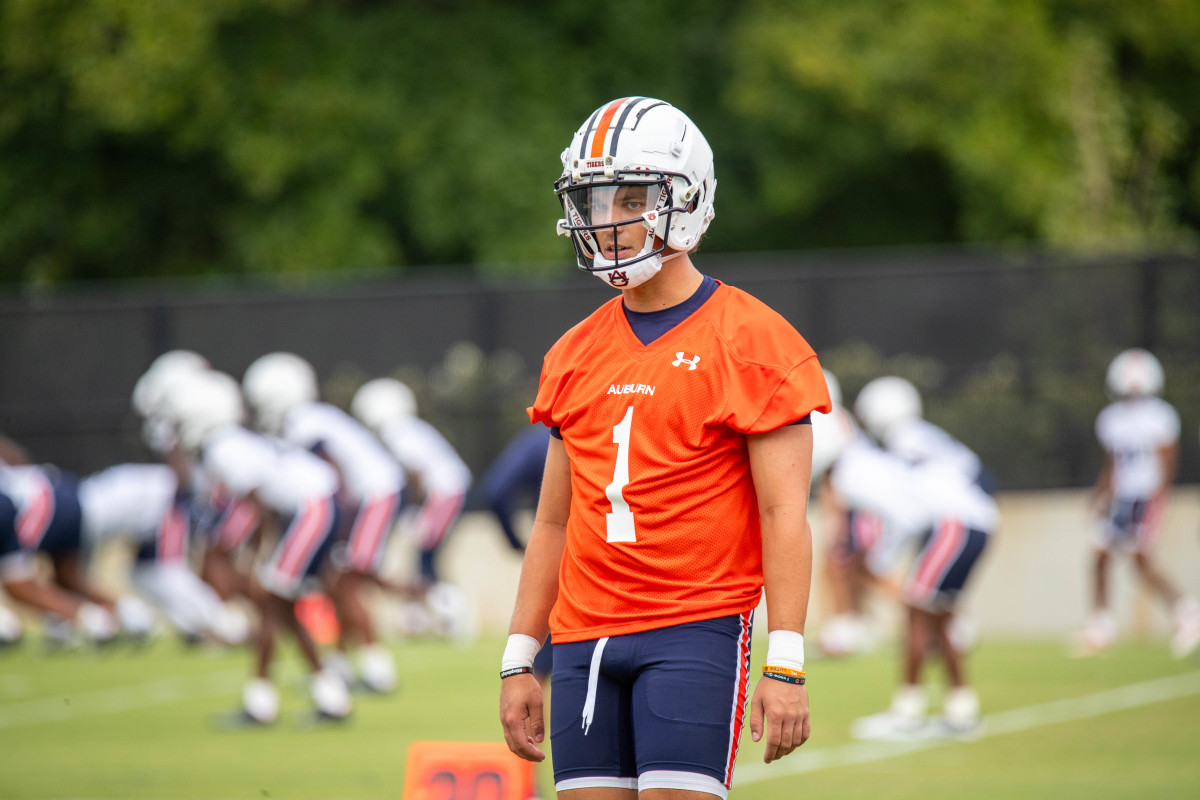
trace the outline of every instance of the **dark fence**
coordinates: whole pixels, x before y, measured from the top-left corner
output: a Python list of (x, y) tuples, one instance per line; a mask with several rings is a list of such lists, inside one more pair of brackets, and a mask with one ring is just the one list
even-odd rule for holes
[[(465, 278), (339, 278), (299, 288), (223, 284), (165, 284), (0, 297), (0, 431), (27, 447), (35, 458), (83, 473), (122, 461), (145, 459), (129, 402), (133, 385), (157, 353), (173, 348), (195, 349), (238, 378), (254, 358), (273, 349), (298, 352), (318, 368), (328, 400), (344, 405), (362, 380), (391, 373), (415, 386), (425, 415), (446, 433), (478, 474), (519, 427), (532, 394), (542, 354), (562, 332), (612, 295), (600, 282), (567, 268), (555, 284), (501, 283)], [(1041, 255), (940, 251), (696, 257), (702, 270), (759, 296), (795, 324), (842, 381), (848, 401), (866, 380), (885, 372), (902, 374), (916, 382), (927, 398), (927, 414), (979, 451), (1007, 489), (1082, 485), (1093, 481), (1100, 459), (1090, 426), (1104, 402), (1103, 372), (1118, 350), (1137, 344), (1151, 348), (1167, 367), (1167, 396), (1184, 421), (1182, 481), (1200, 481), (1200, 259), (1188, 256), (1080, 260)]]

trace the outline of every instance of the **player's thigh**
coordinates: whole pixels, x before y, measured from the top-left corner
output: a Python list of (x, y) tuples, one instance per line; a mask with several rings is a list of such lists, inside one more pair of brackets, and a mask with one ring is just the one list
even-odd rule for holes
[(556, 785), (562, 798), (566, 791), (585, 789), (632, 789), (636, 784), (636, 764), (633, 754), (632, 725), (630, 714), (630, 689), (623, 682), (613, 679), (601, 669), (592, 671), (592, 661), (600, 641), (553, 644), (554, 667), (551, 680), (550, 735)]
[(637, 762), (644, 790), (681, 790), (695, 782), (688, 779), (676, 787), (645, 780), (647, 773), (701, 775), (728, 787), (744, 718), (748, 687), (750, 620), (747, 614), (685, 624), (654, 632), (644, 652), (642, 670), (634, 685), (633, 708)]

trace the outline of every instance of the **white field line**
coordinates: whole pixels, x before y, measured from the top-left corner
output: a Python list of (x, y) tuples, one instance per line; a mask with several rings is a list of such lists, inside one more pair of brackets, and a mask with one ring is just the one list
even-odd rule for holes
[[(1200, 671), (1134, 684), (1081, 697), (1049, 702), (986, 715), (983, 730), (977, 739), (1022, 731), (1054, 724), (1085, 719), (1174, 699), (1200, 694)], [(926, 739), (908, 742), (885, 742), (871, 741), (811, 750), (803, 749), (772, 765), (756, 763), (739, 766), (735, 774), (734, 787), (831, 768), (874, 762), (955, 743), (954, 739)]]

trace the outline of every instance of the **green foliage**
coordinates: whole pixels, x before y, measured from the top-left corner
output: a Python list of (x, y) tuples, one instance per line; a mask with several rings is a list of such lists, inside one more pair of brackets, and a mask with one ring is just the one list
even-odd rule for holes
[(1200, 103), (1194, 90), (1200, 66), (1200, 11), (1195, 4), (1164, 0), (1143, 3), (1028, 0), (795, 2), (696, 0), (683, 15), (669, 5), (612, 0), (592, 4), (319, 2), (315, 0), (212, 0), (200, 3), (156, 3), (131, 0), (1, 0), (0, 10), (0, 284), (205, 273), (284, 272), (461, 264), (502, 273), (559, 270), (569, 251), (551, 232), (559, 209), (549, 190), (570, 132), (600, 103), (625, 93), (661, 96), (687, 110), (718, 152), (719, 214), (705, 247), (717, 251), (1019, 239), (1077, 248), (1145, 249), (1190, 243), (1200, 222)]
[(799, 137), (818, 137), (819, 116), (777, 112), (780, 84), (790, 85), (797, 102), (833, 106), (851, 125), (878, 130), (874, 148), (936, 153), (949, 172), (959, 213), (954, 235), (966, 240), (1028, 238), (1075, 248), (1112, 250), (1179, 245), (1195, 231), (1180, 218), (1194, 215), (1197, 178), (1194, 156), (1200, 107), (1191, 89), (1200, 60), (1200, 15), (1195, 6), (1166, 0), (1130, 6), (1119, 2), (1081, 4), (1064, 0), (977, 0), (933, 4), (916, 0), (776, 3), (766, 0), (753, 4), (738, 30), (738, 78), (729, 91), (736, 108), (765, 128), (787, 136), (799, 121)]

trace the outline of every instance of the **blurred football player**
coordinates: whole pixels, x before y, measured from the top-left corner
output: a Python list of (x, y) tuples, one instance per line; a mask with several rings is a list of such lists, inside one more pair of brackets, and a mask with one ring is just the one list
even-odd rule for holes
[(376, 432), (414, 482), (414, 494), (421, 496), (415, 523), (415, 537), (420, 551), (418, 569), (421, 578), (431, 584), (441, 579), (436, 566), (436, 553), (460, 514), (471, 479), (470, 470), (449, 441), (432, 425), (419, 416), (414, 396), (410, 388), (396, 379), (382, 378), (367, 382), (356, 393), (351, 406), (353, 413)]
[[(903, 678), (888, 711), (856, 722), (854, 734), (866, 739), (914, 735), (925, 726), (927, 699), (921, 676), (929, 653), (938, 653), (945, 666), (950, 687), (944, 698), (941, 720), (936, 721), (949, 733), (960, 735), (976, 732), (980, 721), (979, 699), (966, 680), (961, 644), (951, 634), (960, 596), (999, 520), (994, 500), (952, 463), (933, 460), (914, 465), (878, 447), (864, 435), (852, 436), (832, 467), (829, 483), (841, 506), (871, 523), (853, 531), (846, 546), (858, 570), (868, 579), (887, 588), (906, 607)], [(915, 549), (910, 565), (903, 561)]]
[(458, 588), (443, 579), (437, 564), (438, 553), (461, 513), (472, 477), (468, 467), (448, 440), (431, 424), (419, 416), (414, 394), (407, 385), (390, 377), (367, 381), (356, 393), (351, 404), (351, 411), (377, 434), (409, 476), (418, 506), (413, 518), (412, 529), (418, 552), (414, 594), (430, 608), (435, 632), (455, 636), (470, 633), (465, 599)]
[[(227, 608), (209, 585), (200, 580), (189, 564), (191, 521), (191, 492), (185, 487), (180, 487), (174, 472), (167, 465), (130, 463), (113, 466), (84, 478), (79, 487), (84, 542), (94, 547), (113, 541), (126, 541), (135, 548), (130, 582), (140, 593), (151, 600), (181, 634), (189, 641), (213, 640), (225, 644), (241, 644), (249, 633), (246, 617), (235, 609)], [(125, 615), (134, 615), (138, 612), (126, 602)], [(122, 613), (122, 602), (118, 599), (118, 614)]]
[[(83, 544), (78, 484), (74, 476), (52, 467), (0, 464), (0, 582), (11, 599), (27, 607), (44, 612), (68, 623), (66, 638), (76, 631), (93, 642), (107, 643), (119, 633), (115, 601), (95, 588), (88, 578), (82, 553)], [(53, 582), (47, 583), (37, 577), (35, 561), (39, 553), (49, 557), (53, 570)]]
[(318, 380), (309, 362), (293, 353), (277, 352), (262, 356), (249, 366), (242, 379), (243, 392), (254, 414), (257, 427), (325, 460), (338, 475), (338, 498), (343, 520), (331, 558), (337, 572), (328, 588), (341, 628), (337, 652), (329, 655), (328, 664), (353, 683), (352, 655), (357, 655), (358, 679), (371, 691), (390, 692), (397, 684), (396, 668), (391, 651), (381, 644), (366, 598), (373, 577), (379, 573), (400, 506), (406, 478), (397, 463), (371, 432), (344, 410), (318, 400)]
[(895, 376), (884, 376), (872, 380), (861, 389), (855, 400), (854, 413), (867, 433), (881, 446), (912, 465), (934, 460), (957, 468), (989, 493), (994, 492), (994, 478), (971, 449), (943, 429), (923, 417), (923, 401), (916, 387), (906, 379)]
[(836, 657), (850, 656), (866, 650), (872, 640), (864, 608), (867, 587), (863, 585), (863, 575), (855, 556), (860, 549), (857, 545), (869, 537), (879, 524), (878, 518), (864, 510), (852, 511), (843, 507), (837, 495), (830, 487), (829, 476), (841, 453), (858, 434), (858, 428), (849, 412), (842, 405), (840, 381), (826, 368), (824, 374), (833, 407), (829, 413), (814, 412), (812, 416), (813, 436), (813, 495), (824, 511), (823, 517), (828, 528), (824, 533), (825, 544), (823, 562), (826, 589), (830, 597), (831, 613), (818, 632), (818, 643), (823, 654)]
[(540, 489), (547, 450), (551, 436), (549, 428), (543, 425), (531, 425), (524, 429), (509, 442), (488, 468), (478, 485), (484, 501), (495, 517), (509, 545), (515, 550), (524, 551), (525, 547), (523, 537), (518, 535), (513, 520), (513, 515), (517, 504), (525, 497), (535, 502)]
[[(248, 682), (243, 691), (243, 712), (247, 721), (267, 724), (277, 719), (280, 697), (270, 678), (277, 631), (283, 629), (294, 635), (309, 671), (311, 696), (320, 717), (340, 719), (350, 715), (352, 705), (348, 687), (341, 676), (323, 668), (315, 643), (297, 616), (294, 603), (320, 577), (332, 548), (338, 512), (334, 497), (338, 487), (337, 474), (327, 463), (306, 450), (255, 434), (242, 427), (243, 407), (237, 381), (221, 372), (197, 373), (177, 398), (178, 437), (182, 446), (198, 457), (198, 465), (212, 483), (234, 498), (255, 503), (260, 521), (255, 539), (260, 551), (255, 571), (249, 576), (249, 592), (258, 607), (260, 620), (256, 644), (255, 678)], [(278, 530), (278, 536), (271, 537), (267, 525)]]
[(1174, 623), (1170, 649), (1180, 658), (1200, 647), (1200, 603), (1184, 595), (1151, 560), (1150, 554), (1162, 528), (1169, 492), (1175, 478), (1179, 457), (1180, 419), (1175, 409), (1160, 397), (1165, 375), (1158, 359), (1146, 350), (1133, 347), (1116, 356), (1107, 370), (1106, 386), (1112, 400), (1097, 416), (1094, 431), (1104, 451), (1104, 464), (1093, 490), (1092, 509), (1099, 519), (1095, 545), (1091, 617), (1075, 644), (1075, 654), (1085, 656), (1103, 652), (1114, 644), (1118, 628), (1111, 609), (1108, 574), (1114, 554), (1130, 553), (1139, 578), (1172, 612)]
[(235, 598), (245, 595), (246, 588), (231, 559), (259, 523), (254, 503), (228, 495), (221, 486), (211, 484), (203, 470), (195, 468), (195, 455), (179, 445), (178, 438), (178, 408), (188, 400), (179, 396), (187, 391), (193, 377), (211, 371), (210, 361), (194, 351), (177, 349), (159, 355), (135, 384), (132, 397), (132, 406), (142, 420), (142, 438), (148, 450), (162, 460), (173, 472), (180, 492), (189, 494), (191, 521), (203, 545), (199, 575), (216, 593), (222, 602), (222, 625), (226, 638), (239, 639), (238, 631), (248, 627), (249, 620)]

